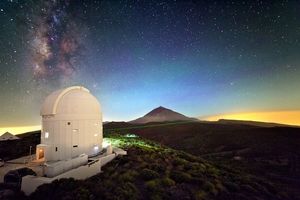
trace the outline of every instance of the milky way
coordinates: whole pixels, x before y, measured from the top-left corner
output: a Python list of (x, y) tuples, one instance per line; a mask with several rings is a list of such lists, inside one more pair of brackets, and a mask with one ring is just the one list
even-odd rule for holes
[(36, 16), (35, 20), (37, 25), (36, 30), (32, 36), (32, 68), (35, 79), (42, 80), (67, 78), (72, 76), (76, 70), (79, 64), (79, 58), (83, 48), (83, 45), (81, 39), (80, 30), (70, 11), (70, 5), (69, 1), (54, 1), (45, 2), (45, 3), (41, 5), (41, 12)]
[(105, 120), (129, 120), (139, 117), (155, 107), (164, 106), (194, 117), (236, 112), (246, 112), (288, 110), (300, 110), (300, 103), (300, 23), (300, 3), (294, 0), (256, 1), (227, 0), (222, 1), (200, 0), (118, 0), (0, 0), (0, 103), (0, 126), (27, 125), (36, 125), (40, 123), (39, 109), (44, 98), (52, 91), (73, 85), (84, 85), (101, 101)]

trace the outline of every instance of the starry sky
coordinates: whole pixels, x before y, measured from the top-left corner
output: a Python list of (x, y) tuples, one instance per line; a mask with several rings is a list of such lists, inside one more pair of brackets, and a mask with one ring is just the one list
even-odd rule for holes
[(0, 0), (0, 127), (40, 125), (39, 109), (44, 98), (54, 90), (73, 85), (84, 85), (100, 100), (103, 110), (104, 120), (130, 120), (138, 117), (159, 106), (164, 106), (193, 117), (212, 116), (227, 113), (290, 111), (300, 110), (300, 2), (295, 0), (269, 1), (203, 1), (175, 0), (171, 1), (155, 0), (93, 0), (51, 0), (47, 1), (29, 0)]

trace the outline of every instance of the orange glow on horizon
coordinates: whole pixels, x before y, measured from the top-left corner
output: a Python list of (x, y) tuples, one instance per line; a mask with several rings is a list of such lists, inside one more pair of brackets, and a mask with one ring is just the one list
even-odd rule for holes
[(32, 131), (41, 130), (41, 126), (39, 125), (35, 125), (37, 126), (27, 126), (11, 127), (0, 127), (0, 135), (4, 134), (5, 132), (9, 132), (13, 134), (14, 135), (28, 132)]
[(300, 125), (300, 110), (296, 110), (298, 111), (272, 111), (254, 112), (236, 113), (222, 114), (200, 118), (200, 119), (205, 120), (212, 121), (216, 121), (220, 119), (221, 119), (244, 120), (249, 121), (270, 122), (283, 124), (292, 125)]

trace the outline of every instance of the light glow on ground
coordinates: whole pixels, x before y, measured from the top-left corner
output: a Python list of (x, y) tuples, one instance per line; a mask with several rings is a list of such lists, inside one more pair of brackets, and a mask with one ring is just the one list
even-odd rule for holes
[(103, 138), (103, 144), (102, 142), (103, 147), (106, 146), (108, 146), (110, 144), (114, 147), (118, 147), (123, 148), (129, 146), (134, 146), (142, 148), (153, 149), (158, 148), (153, 144), (151, 144), (143, 140), (137, 139), (139, 137), (126, 137), (126, 135), (123, 135), (113, 134), (108, 137)]
[(210, 121), (216, 121), (220, 119), (242, 120), (251, 121), (270, 122), (283, 124), (292, 125), (296, 125), (300, 126), (300, 111), (296, 110), (298, 111), (279, 111), (259, 112), (251, 112), (239, 113), (223, 114), (212, 116), (201, 118), (199, 119)]

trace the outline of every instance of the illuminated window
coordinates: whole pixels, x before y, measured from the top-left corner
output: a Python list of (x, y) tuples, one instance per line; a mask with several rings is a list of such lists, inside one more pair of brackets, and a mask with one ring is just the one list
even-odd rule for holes
[(95, 137), (99, 135), (98, 134), (94, 134)]
[(76, 132), (78, 131), (78, 129), (74, 129), (71, 131)]
[(45, 138), (48, 138), (49, 136), (49, 132), (45, 132)]

